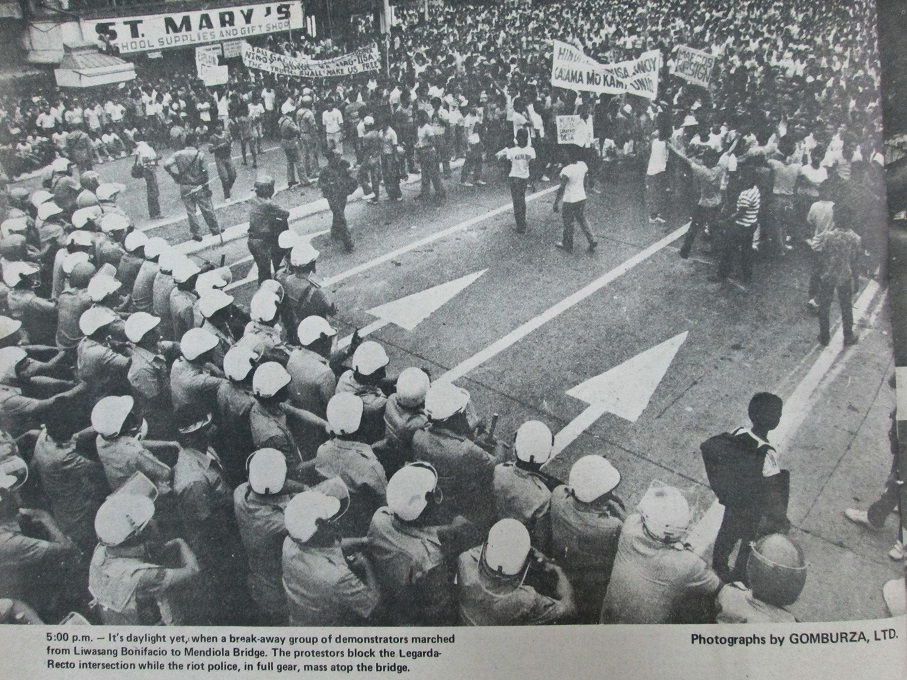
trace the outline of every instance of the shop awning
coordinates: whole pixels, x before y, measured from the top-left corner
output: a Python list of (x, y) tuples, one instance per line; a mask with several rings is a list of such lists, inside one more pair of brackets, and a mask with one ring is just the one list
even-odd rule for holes
[(119, 83), (131, 80), (136, 77), (134, 64), (114, 56), (101, 53), (94, 45), (74, 48), (66, 47), (64, 56), (59, 66), (55, 71), (57, 85), (61, 87), (80, 88), (86, 88)]

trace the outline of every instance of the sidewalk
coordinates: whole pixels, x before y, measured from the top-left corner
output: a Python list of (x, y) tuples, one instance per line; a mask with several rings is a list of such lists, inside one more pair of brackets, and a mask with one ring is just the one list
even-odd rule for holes
[(789, 516), (795, 527), (791, 535), (804, 549), (809, 568), (806, 586), (798, 602), (791, 609), (800, 621), (820, 621), (872, 619), (888, 617), (881, 589), (886, 582), (903, 574), (903, 563), (891, 560), (887, 554), (897, 538), (897, 517), (891, 514), (883, 531), (875, 534), (847, 520), (842, 512), (849, 507), (865, 509), (882, 490), (891, 466), (888, 432), (896, 395), (888, 383), (894, 369), (887, 305), (860, 328), (860, 342), (840, 356), (821, 383), (821, 395), (784, 452), (793, 477)]

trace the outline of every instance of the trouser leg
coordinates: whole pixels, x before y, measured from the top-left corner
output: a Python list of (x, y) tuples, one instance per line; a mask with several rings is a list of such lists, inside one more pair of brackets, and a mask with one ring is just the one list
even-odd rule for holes
[(753, 249), (752, 247), (754, 230), (749, 229), (740, 233), (740, 240), (739, 249), (743, 282), (749, 284), (752, 278), (753, 264)]
[(576, 215), (576, 219), (590, 247), (597, 243), (594, 235), (588, 225), (584, 210), (585, 208), (585, 200), (584, 200), (577, 203)]
[(149, 217), (154, 218), (159, 217), (161, 213), (160, 202), (159, 198), (160, 196), (155, 167), (145, 167), (144, 172), (146, 183), (146, 188)]
[(196, 201), (204, 219), (211, 233), (216, 234), (220, 234), (220, 228), (212, 205), (210, 192), (203, 189), (198, 192)]
[(513, 177), (510, 182), (510, 186), (517, 232), (522, 232), (526, 230), (526, 208), (525, 195), (527, 180), (519, 178)]
[(849, 280), (837, 287), (837, 292), (841, 313), (843, 336), (845, 341), (853, 337), (853, 320), (852, 297), (852, 284)]
[(684, 241), (680, 250), (680, 256), (684, 258), (688, 257), (696, 238), (706, 225), (706, 212), (701, 206), (697, 206), (693, 219), (687, 232)]
[(186, 210), (190, 233), (194, 238), (200, 235), (200, 226), (196, 212), (197, 210), (196, 205), (195, 194), (190, 194), (186, 191), (181, 189), (181, 199)]
[(260, 239), (249, 238), (247, 242), (248, 248), (257, 267), (258, 277), (259, 284), (260, 283), (271, 278), (272, 272), (272, 254), (271, 249), (267, 243)]
[(819, 337), (821, 344), (827, 344), (830, 340), (830, 308), (835, 288), (834, 284), (823, 281), (819, 282), (817, 300), (818, 305), (819, 325), (820, 330)]
[(565, 250), (569, 251), (573, 251), (573, 242), (574, 228), (573, 226), (574, 218), (571, 210), (566, 204), (563, 208), (563, 222), (562, 243)]

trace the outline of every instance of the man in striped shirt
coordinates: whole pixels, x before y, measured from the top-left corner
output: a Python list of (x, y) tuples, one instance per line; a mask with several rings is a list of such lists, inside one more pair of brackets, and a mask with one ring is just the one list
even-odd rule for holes
[(714, 282), (723, 281), (728, 277), (734, 264), (735, 259), (739, 258), (742, 274), (742, 284), (749, 285), (752, 276), (753, 238), (757, 225), (761, 201), (760, 192), (757, 183), (757, 176), (754, 165), (749, 164), (741, 167), (741, 191), (736, 202), (736, 212), (726, 220), (721, 260), (717, 274), (709, 279)]

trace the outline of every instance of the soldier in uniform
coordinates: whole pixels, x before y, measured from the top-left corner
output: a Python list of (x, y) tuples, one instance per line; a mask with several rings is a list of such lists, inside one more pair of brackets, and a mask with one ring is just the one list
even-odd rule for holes
[(402, 465), (413, 460), (412, 443), (415, 433), (428, 425), (428, 419), (424, 407), (426, 394), (430, 386), (430, 378), (422, 369), (410, 367), (401, 372), (397, 380), (395, 393), (388, 397), (384, 415), (385, 433), (383, 455), (379, 455), (388, 474), (393, 475)]
[(174, 440), (176, 432), (173, 417), (173, 406), (170, 388), (170, 371), (173, 363), (179, 355), (178, 344), (162, 340), (159, 329), (160, 319), (144, 312), (135, 312), (126, 320), (125, 331), (128, 339), (133, 345), (127, 377), (137, 408), (148, 424), (149, 438), (163, 440)]
[[(201, 272), (201, 267), (189, 258), (180, 258), (174, 267), (173, 276), (175, 287), (171, 290), (169, 304), (172, 322), (174, 339), (181, 338), (189, 330), (195, 327), (194, 318), (194, 306), (198, 299), (195, 293), (195, 283), (198, 276)], [(223, 355), (213, 358), (214, 363), (219, 366)]]
[(161, 334), (164, 339), (180, 342), (181, 338), (174, 336), (172, 313), (170, 307), (170, 295), (176, 286), (172, 273), (174, 268), (182, 257), (174, 250), (169, 247), (158, 256), (158, 271), (155, 277), (152, 288), (152, 307), (151, 312), (161, 320)]
[(189, 330), (180, 341), (180, 350), (183, 355), (174, 362), (170, 374), (170, 383), (174, 409), (178, 411), (190, 405), (202, 406), (214, 403), (219, 387), (226, 382), (220, 369), (211, 363), (214, 352), (218, 346), (218, 338), (206, 330), (198, 328)]
[(464, 519), (458, 518), (450, 525), (438, 524), (435, 510), (443, 501), (443, 492), (439, 489), (437, 472), (427, 463), (415, 463), (399, 469), (389, 481), (387, 489), (387, 505), (375, 512), (368, 531), (369, 551), (382, 589), (388, 596), (388, 614), (392, 625), (456, 625), (456, 595), (453, 587), (454, 563), (460, 552), (480, 537)]
[(551, 539), (551, 554), (564, 568), (577, 593), (578, 619), (579, 623), (594, 623), (598, 620), (600, 605), (604, 597), (613, 565), (625, 513), (623, 502), (612, 493), (620, 481), (620, 474), (604, 457), (590, 454), (577, 460), (571, 468), (567, 485), (560, 485), (552, 491), (550, 505)]
[(493, 479), (495, 514), (497, 519), (511, 518), (521, 522), (530, 533), (532, 546), (547, 554), (551, 535), (550, 516), (551, 491), (548, 486), (551, 479), (541, 474), (541, 468), (552, 455), (554, 438), (549, 428), (541, 421), (528, 421), (520, 426), (515, 434), (514, 447), (517, 461), (500, 463), (494, 468)]
[(721, 589), (716, 600), (716, 622), (721, 623), (796, 623), (796, 618), (786, 608), (797, 600), (805, 584), (807, 573), (807, 566), (801, 548), (788, 537), (780, 534), (771, 534), (754, 543), (747, 561), (747, 586), (739, 582), (729, 583)]
[(224, 465), (228, 478), (234, 487), (246, 481), (248, 452), (255, 449), (250, 422), (250, 413), (256, 401), (251, 391), (251, 376), (259, 355), (243, 347), (233, 347), (225, 354), (223, 362), (224, 372), (228, 380), (221, 384), (217, 393), (218, 431), (217, 447)]
[(112, 324), (120, 319), (116, 314), (107, 308), (95, 306), (85, 311), (80, 318), (79, 327), (85, 337), (80, 341), (76, 351), (76, 376), (86, 387), (86, 409), (90, 411), (98, 402), (106, 396), (114, 394), (127, 394), (129, 390), (127, 375), (130, 364), (130, 357), (113, 349), (111, 345)]
[(314, 469), (323, 479), (339, 476), (350, 491), (350, 507), (338, 528), (344, 536), (361, 536), (366, 533), (372, 516), (377, 509), (385, 504), (387, 479), (383, 468), (369, 445), (356, 440), (363, 414), (363, 406), (361, 398), (349, 393), (340, 393), (333, 396), (327, 405), (326, 414), (327, 422), (333, 435), (331, 439), (320, 446), (313, 463)]
[(234, 308), (233, 303), (235, 298), (218, 289), (210, 289), (199, 296), (197, 308), (202, 318), (201, 327), (216, 336), (218, 340), (218, 346), (213, 354), (212, 363), (217, 366), (222, 366), (225, 355), (232, 348), (236, 341), (231, 323), (233, 318)]
[(316, 181), (319, 173), (319, 159), (318, 140), (319, 132), (316, 118), (312, 109), (313, 103), (311, 96), (305, 95), (300, 99), (300, 107), (296, 114), (302, 146), (302, 169), (308, 179), (309, 183)]
[[(57, 299), (58, 319), (56, 337), (56, 344), (61, 350), (67, 351), (72, 358), (83, 335), (79, 327), (79, 322), (83, 313), (93, 305), (86, 289), (96, 271), (95, 267), (88, 262), (77, 262), (71, 269), (65, 279), (64, 287)], [(63, 269), (64, 275), (69, 267), (69, 262), (64, 260)]]
[(388, 385), (395, 385), (395, 380), (389, 380), (386, 375), (386, 369), (389, 359), (384, 349), (379, 343), (372, 341), (365, 341), (354, 351), (352, 359), (352, 369), (343, 373), (338, 381), (336, 393), (349, 392), (361, 398), (365, 407), (362, 426), (358, 439), (370, 444), (377, 442), (384, 437), (384, 417), (387, 400)]
[(248, 239), (247, 246), (256, 264), (259, 283), (270, 279), (280, 264), (281, 254), (276, 244), (280, 233), (288, 229), (289, 211), (280, 207), (271, 199), (274, 194), (274, 178), (268, 175), (261, 175), (256, 178), (254, 185), (255, 196), (250, 203)]
[(225, 201), (230, 198), (232, 187), (236, 179), (236, 170), (231, 159), (232, 149), (232, 140), (229, 131), (225, 129), (222, 121), (218, 119), (213, 124), (213, 132), (209, 142), (210, 150), (214, 155), (217, 171), (222, 187)]
[(317, 283), (314, 276), (319, 253), (309, 242), (305, 241), (294, 246), (290, 252), (289, 267), (278, 274), (277, 279), (283, 287), (285, 295), (281, 308), (283, 322), (288, 331), (294, 334), (299, 322), (309, 316), (333, 316), (336, 312), (336, 307)]
[(282, 547), (287, 534), (284, 517), (284, 512), (293, 495), (302, 489), (286, 479), (287, 471), (285, 458), (282, 453), (274, 449), (259, 449), (249, 458), (248, 467), (249, 480), (237, 486), (233, 494), (233, 506), (243, 546), (248, 559), (249, 572), (247, 579), (249, 592), (258, 610), (258, 622), (262, 625), (287, 625), (287, 614), (286, 596), (282, 583)]
[(253, 296), (249, 305), (250, 321), (246, 324), (242, 337), (237, 344), (255, 352), (267, 360), (271, 360), (285, 364), (289, 355), (289, 349), (286, 344), (283, 327), (278, 323), (278, 312), (283, 290), (279, 283), (272, 280), (264, 284), (273, 283), (279, 288), (279, 294), (264, 285)]
[(180, 186), (180, 194), (187, 213), (192, 239), (198, 241), (202, 241), (196, 210), (200, 210), (211, 234), (220, 234), (221, 230), (212, 205), (208, 174), (204, 156), (196, 146), (196, 138), (194, 133), (186, 136), (183, 148), (165, 161), (164, 168)]
[[(506, 625), (542, 625), (563, 622), (574, 616), (576, 609), (574, 592), (562, 568), (541, 554), (531, 551), (529, 532), (519, 521), (508, 518), (500, 521), (490, 528), (486, 542), (462, 553), (458, 559), (457, 572), (457, 584), (460, 624), (473, 626)], [(532, 584), (538, 580), (554, 581), (553, 592), (549, 594)], [(545, 575), (544, 579), (535, 578), (539, 572)]]
[(77, 207), (77, 198), (81, 190), (80, 185), (72, 176), (73, 163), (68, 159), (64, 158), (57, 158), (52, 165), (52, 177), (48, 189), (53, 195), (53, 202), (63, 209), (64, 215), (71, 216)]
[[(41, 422), (47, 413), (63, 406), (69, 400), (78, 396), (84, 391), (84, 387), (63, 381), (57, 381), (54, 390), (59, 392), (52, 397), (38, 398), (31, 396), (34, 391), (30, 379), (32, 372), (29, 365), (33, 362), (29, 358), (26, 350), (20, 347), (7, 347), (0, 350), (0, 429), (15, 439), (30, 430), (40, 429)], [(43, 391), (46, 395), (49, 381), (45, 379)]]
[(124, 252), (117, 267), (116, 278), (123, 283), (124, 290), (131, 293), (140, 270), (144, 262), (143, 249), (149, 240), (143, 231), (134, 230), (127, 233), (123, 241), (123, 248)]
[(425, 408), (429, 421), (428, 427), (418, 431), (413, 435), (412, 450), (414, 460), (428, 462), (437, 470), (446, 501), (442, 513), (445, 521), (452, 521), (454, 516), (461, 515), (475, 524), (483, 531), (492, 524), (493, 473), (495, 465), (504, 461), (503, 451), (496, 451), (496, 443), (489, 439), (476, 438), (467, 418), (470, 395), (466, 390), (448, 383), (436, 383), (430, 387), (426, 396)]
[(99, 223), (102, 235), (95, 244), (95, 263), (99, 268), (108, 263), (114, 267), (119, 268), (121, 260), (125, 252), (123, 242), (128, 229), (132, 228), (131, 220), (127, 217), (118, 213), (107, 213), (100, 218)]
[(3, 281), (9, 288), (7, 295), (7, 304), (10, 318), (22, 321), (25, 330), (32, 342), (43, 344), (53, 344), (57, 322), (57, 309), (54, 303), (38, 295), (35, 289), (41, 286), (40, 267), (30, 262), (17, 261), (5, 263), (3, 267)]
[(662, 624), (674, 622), (679, 609), (695, 596), (713, 597), (722, 585), (722, 581), (703, 559), (682, 542), (690, 522), (690, 509), (684, 496), (675, 487), (653, 487), (648, 490), (637, 510), (626, 519), (620, 535), (614, 566), (600, 614), (600, 623), (639, 624)]
[[(155, 512), (154, 503), (148, 497), (129, 494), (114, 494), (104, 503), (94, 521), (99, 543), (92, 558), (89, 574), (89, 591), (97, 602), (101, 620), (104, 625), (176, 625), (183, 622), (174, 619), (168, 596), (172, 591), (189, 583), (200, 574), (200, 565), (188, 544), (181, 537), (161, 544), (153, 520)], [(164, 567), (162, 558), (176, 556), (179, 566)]]
[(380, 591), (373, 565), (359, 549), (362, 543), (342, 542), (335, 525), (336, 518), (342, 511), (342, 501), (317, 490), (307, 490), (296, 496), (290, 501), (285, 510), (285, 524), (288, 534), (284, 541), (282, 554), (283, 584), (286, 593), (290, 626), (305, 626), (363, 625), (374, 621), (380, 617)]
[[(291, 188), (299, 184), (296, 178), (297, 167), (300, 163), (298, 143), (299, 129), (292, 117), (289, 113), (284, 113), (278, 121), (278, 129), (281, 145), (285, 153), (287, 165), (287, 174), (288, 188)], [(304, 175), (300, 167), (300, 176)]]
[(100, 205), (95, 192), (100, 185), (100, 178), (97, 172), (91, 170), (82, 173), (80, 179), (80, 186), (81, 190), (76, 199), (76, 204), (78, 208), (82, 208)]
[(132, 288), (131, 301), (134, 310), (153, 314), (153, 285), (160, 270), (158, 265), (159, 256), (169, 249), (167, 241), (160, 237), (155, 237), (148, 240), (144, 247), (144, 261), (139, 270)]
[(339, 153), (329, 150), (326, 154), (328, 163), (325, 168), (321, 170), (318, 182), (323, 194), (327, 201), (332, 213), (331, 238), (342, 242), (347, 251), (351, 252), (354, 247), (345, 215), (345, 210), (348, 197), (356, 190), (356, 181), (349, 175), (349, 163), (341, 157)]
[(172, 469), (156, 457), (155, 452), (164, 455), (173, 449), (173, 443), (153, 442), (144, 439), (147, 429), (147, 423), (135, 409), (135, 400), (130, 396), (109, 396), (98, 402), (91, 414), (91, 426), (97, 432), (96, 447), (110, 488), (115, 492), (126, 483), (136, 472), (140, 472), (152, 482), (162, 496), (172, 491)]

